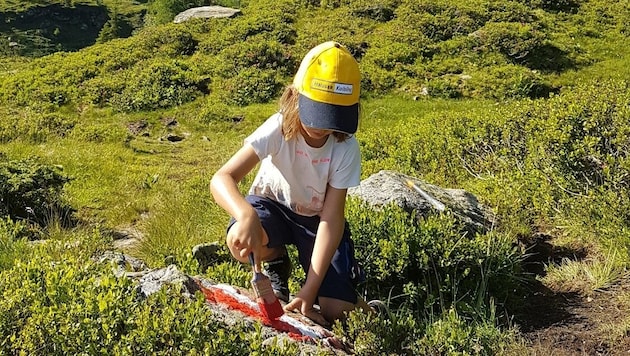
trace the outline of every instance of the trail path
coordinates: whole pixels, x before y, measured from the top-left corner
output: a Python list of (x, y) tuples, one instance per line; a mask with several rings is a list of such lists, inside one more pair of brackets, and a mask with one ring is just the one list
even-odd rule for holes
[(541, 288), (527, 303), (528, 307), (518, 314), (515, 319), (519, 325), (526, 341), (531, 355), (557, 356), (572, 355), (630, 355), (630, 279), (626, 279), (618, 284), (604, 291), (597, 291), (588, 296), (583, 296), (576, 293), (557, 293)]

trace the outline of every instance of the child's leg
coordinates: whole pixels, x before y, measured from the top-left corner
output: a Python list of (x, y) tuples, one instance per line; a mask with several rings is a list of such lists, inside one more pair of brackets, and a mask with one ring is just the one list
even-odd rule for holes
[(331, 323), (335, 320), (342, 319), (344, 316), (344, 312), (348, 312), (353, 310), (357, 308), (357, 304), (352, 303), (344, 300), (325, 297), (320, 296), (318, 299), (321, 313), (324, 318)]
[[(357, 294), (355, 288), (355, 271), (354, 267), (356, 263), (354, 256), (354, 245), (350, 236), (350, 232), (348, 224), (346, 223), (343, 236), (318, 292), (318, 302), (322, 316), (328, 321), (332, 323), (333, 321), (344, 317), (344, 313), (359, 308), (370, 311), (372, 309)], [(314, 243), (316, 236), (314, 229), (316, 232), (317, 225), (310, 227), (314, 230), (307, 232), (300, 229), (294, 229), (294, 234), (301, 237), (295, 239), (298, 251), (300, 263), (306, 272), (308, 271), (313, 250)]]
[[(291, 231), (287, 224), (286, 220), (278, 203), (266, 198), (250, 195), (245, 197), (255, 210), (260, 220), (262, 227), (262, 246), (260, 260), (265, 261), (273, 260), (286, 254), (286, 250), (285, 245), (291, 243)], [(228, 224), (226, 240), (229, 249), (234, 258), (244, 263), (248, 263), (248, 255), (242, 256), (239, 242), (244, 240), (248, 236), (241, 236), (247, 232), (242, 232), (239, 228), (239, 222), (232, 218)]]

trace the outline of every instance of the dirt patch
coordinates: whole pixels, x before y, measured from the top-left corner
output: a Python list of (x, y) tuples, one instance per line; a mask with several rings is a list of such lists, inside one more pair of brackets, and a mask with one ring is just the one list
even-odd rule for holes
[(597, 291), (588, 296), (580, 295), (576, 293), (555, 293), (541, 285), (535, 286), (536, 290), (526, 301), (523, 308), (515, 317), (515, 323), (520, 327), (530, 355), (630, 355), (630, 333), (624, 328), (623, 323), (627, 324), (630, 317), (630, 307), (628, 300), (630, 281), (626, 280), (604, 291)]

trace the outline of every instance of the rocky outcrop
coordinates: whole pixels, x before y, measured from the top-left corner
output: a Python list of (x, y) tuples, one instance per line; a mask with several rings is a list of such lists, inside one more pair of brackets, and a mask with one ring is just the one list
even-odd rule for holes
[(322, 346), (333, 355), (347, 355), (352, 353), (351, 347), (339, 339), (330, 331), (314, 323), (307, 318), (298, 313), (288, 312), (276, 321), (270, 321), (262, 318), (255, 299), (249, 290), (215, 282), (200, 276), (191, 276), (182, 272), (173, 264), (165, 268), (149, 269), (141, 261), (128, 255), (117, 252), (108, 251), (96, 259), (103, 264), (108, 262), (112, 265), (117, 276), (131, 278), (137, 282), (138, 295), (145, 298), (152, 294), (169, 285), (177, 287), (183, 297), (192, 298), (198, 292), (202, 292), (207, 301), (206, 305), (216, 317), (228, 326), (243, 323), (247, 324), (262, 323), (261, 331), (264, 340), (263, 345), (272, 345), (290, 343), (296, 343), (304, 355), (322, 354)]
[(204, 19), (211, 18), (229, 18), (234, 17), (241, 14), (241, 10), (226, 7), (218, 6), (205, 6), (201, 7), (197, 7), (186, 10), (176, 15), (173, 22), (176, 23), (181, 23), (189, 20), (193, 18), (200, 18)]
[[(107, 8), (103, 6), (95, 6), (76, 4), (71, 7), (67, 7), (61, 4), (52, 4), (47, 6), (27, 4), (28, 10), (17, 12), (0, 12), (0, 23), (5, 24), (4, 28), (0, 28), (0, 33), (4, 38), (8, 38), (9, 45), (19, 54), (26, 55), (40, 56), (59, 51), (73, 51), (93, 45), (105, 23), (110, 19)], [(128, 32), (131, 33), (131, 27)]]
[(383, 170), (362, 181), (358, 187), (350, 188), (348, 194), (365, 201), (374, 206), (382, 206), (393, 203), (399, 206), (408, 212), (413, 213), (420, 217), (445, 211), (451, 212), (463, 225), (466, 229), (472, 232), (484, 232), (493, 227), (497, 219), (489, 208), (481, 204), (473, 194), (461, 189), (447, 189), (432, 185), (415, 178), (398, 172)]

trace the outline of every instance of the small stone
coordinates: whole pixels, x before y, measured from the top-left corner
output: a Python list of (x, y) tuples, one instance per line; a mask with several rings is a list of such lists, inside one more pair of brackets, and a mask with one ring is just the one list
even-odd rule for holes
[(196, 259), (199, 265), (199, 269), (201, 272), (205, 272), (207, 268), (216, 262), (219, 258), (219, 250), (221, 247), (218, 242), (213, 242), (211, 243), (206, 243), (197, 245), (193, 247), (192, 252), (193, 257)]

